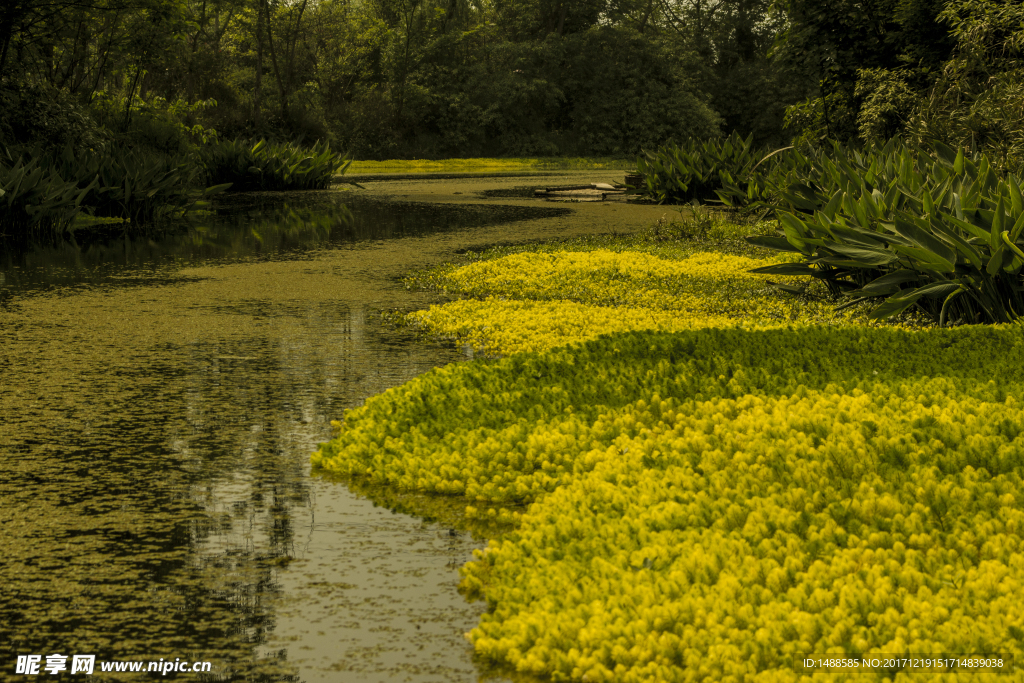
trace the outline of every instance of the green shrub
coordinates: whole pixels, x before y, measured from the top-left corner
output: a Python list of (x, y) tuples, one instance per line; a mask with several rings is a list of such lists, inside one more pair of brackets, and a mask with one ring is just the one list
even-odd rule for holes
[(83, 202), (93, 215), (125, 218), (135, 223), (146, 223), (162, 215), (175, 214), (189, 210), (196, 202), (228, 189), (226, 184), (203, 188), (205, 173), (193, 157), (181, 155), (168, 156), (140, 151), (125, 147), (116, 146), (102, 152), (83, 156), (65, 163), (68, 173), (76, 172), (80, 184), (93, 176), (98, 181)]
[(170, 156), (139, 150), (116, 144), (109, 144), (104, 148), (77, 152), (69, 146), (60, 154), (49, 153), (40, 149), (15, 155), (8, 149), (0, 160), (0, 232), (9, 237), (53, 235), (75, 230), (74, 219), (83, 212), (93, 216), (121, 218), (136, 224), (148, 223), (162, 216), (187, 211), (199, 201), (226, 189), (226, 185), (203, 188), (204, 171), (192, 157), (183, 155)]
[(727, 139), (713, 138), (702, 142), (692, 138), (683, 144), (663, 146), (655, 152), (646, 154), (638, 159), (638, 171), (644, 178), (643, 192), (661, 203), (684, 203), (696, 200), (702, 202), (710, 200), (741, 206), (764, 198), (767, 187), (765, 179), (768, 173), (784, 157), (772, 154), (770, 150), (754, 146), (752, 134), (744, 140), (734, 131)]
[(254, 145), (238, 140), (213, 144), (204, 149), (202, 155), (211, 182), (215, 184), (230, 183), (232, 191), (261, 191), (323, 189), (328, 187), (333, 176), (344, 171), (350, 163), (343, 154), (331, 151), (327, 143), (317, 143), (311, 148), (305, 149), (295, 144), (276, 144), (261, 140)]
[(70, 146), (78, 153), (102, 147), (111, 140), (111, 132), (100, 127), (91, 115), (90, 109), (79, 104), (67, 92), (41, 84), (12, 83), (8, 81), (0, 85), (0, 143), (12, 147), (36, 146), (52, 154)]
[(831, 157), (820, 154), (776, 180), (775, 196), (784, 236), (749, 238), (756, 244), (802, 254), (803, 262), (757, 269), (763, 273), (812, 276), (825, 282), (834, 294), (853, 297), (849, 304), (885, 299), (871, 314), (876, 318), (887, 318), (916, 305), (941, 325), (949, 321), (972, 323), (1010, 322), (1024, 313), (1024, 300), (1021, 273), (1024, 262), (1024, 203), (1019, 178), (1011, 174), (1000, 176), (985, 155), (965, 155), (937, 142), (931, 153), (892, 141), (880, 149), (848, 153), (836, 144)]
[(66, 180), (40, 156), (27, 159), (21, 156), (14, 158), (9, 150), (5, 150), (5, 158), (0, 158), (0, 239), (66, 231), (80, 210), (82, 200), (95, 186), (95, 182), (83, 188), (77, 182)]

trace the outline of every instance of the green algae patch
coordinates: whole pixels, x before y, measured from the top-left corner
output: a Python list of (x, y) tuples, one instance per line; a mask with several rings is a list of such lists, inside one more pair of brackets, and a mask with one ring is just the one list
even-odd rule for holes
[(469, 636), (480, 655), (552, 679), (628, 681), (800, 680), (795, 668), (798, 654), (1023, 653), (1024, 617), (1013, 605), (1024, 581), (1024, 508), (1021, 494), (1024, 433), (1017, 368), (1024, 337), (1015, 327), (920, 331), (802, 326), (767, 330), (718, 329), (612, 334), (585, 344), (436, 369), (347, 413), (337, 436), (313, 457), (314, 466), (409, 490), (454, 494), (476, 500), (474, 507), (518, 506), (509, 515), (516, 526), (463, 568), (462, 589), (492, 606)]

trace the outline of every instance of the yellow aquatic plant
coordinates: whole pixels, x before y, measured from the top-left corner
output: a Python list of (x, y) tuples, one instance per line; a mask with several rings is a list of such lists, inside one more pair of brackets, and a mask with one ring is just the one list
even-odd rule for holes
[(774, 262), (743, 256), (705, 252), (678, 259), (665, 258), (645, 252), (597, 249), (585, 251), (515, 253), (501, 258), (472, 263), (445, 274), (445, 286), (471, 298), (436, 306), (410, 314), (408, 320), (428, 331), (495, 354), (544, 349), (594, 338), (600, 334), (643, 329), (670, 331), (707, 327), (769, 327), (796, 321), (846, 325), (860, 318), (852, 309), (836, 315), (828, 303), (781, 296), (765, 276), (749, 273), (751, 269)]
[[(515, 522), (518, 528), (491, 544), (463, 569), (463, 589), (493, 605), (469, 636), (479, 654), (552, 679), (597, 681), (802, 680), (796, 669), (800, 654), (985, 653), (1024, 655), (1024, 617), (1014, 606), (1024, 582), (1024, 430), (1018, 362), (1024, 343), (1019, 327), (911, 331), (809, 326), (767, 330), (717, 329), (609, 335), (581, 345), (441, 368), (386, 392), (347, 414), (337, 436), (313, 457), (314, 466), (413, 490), (473, 498), (469, 515)], [(527, 505), (516, 515), (502, 507)]]
[[(798, 670), (801, 654), (856, 657), (886, 654), (968, 653), (1024, 656), (1024, 618), (1014, 606), (1024, 583), (1024, 426), (1018, 365), (1024, 346), (1022, 328), (898, 329), (866, 325), (860, 312), (834, 315), (828, 302), (785, 298), (751, 269), (769, 262), (747, 256), (705, 253), (667, 254), (597, 248), (579, 251), (513, 253), (438, 272), (432, 282), (466, 298), (410, 315), (423, 328), (507, 356), (440, 368), (370, 400), (347, 415), (337, 437), (313, 455), (314, 466), (404, 490), (466, 497), (467, 517), (515, 525), (461, 569), (464, 592), (487, 600), (491, 608), (468, 635), (479, 655), (552, 680), (638, 682), (811, 680)], [(847, 674), (818, 672), (813, 680), (846, 680)], [(893, 670), (872, 679), (901, 679), (907, 675)]]
[[(1017, 367), (1024, 336), (1014, 327), (916, 331), (805, 326), (779, 329), (710, 329), (609, 335), (581, 345), (440, 368), (376, 397), (347, 415), (336, 438), (314, 455), (314, 465), (410, 490), (457, 494), (473, 499), (471, 514), (516, 522), (519, 528), (491, 544), (463, 569), (463, 589), (493, 606), (469, 636), (479, 654), (552, 679), (600, 681), (801, 680), (795, 669), (800, 654), (999, 653), (1024, 655), (1024, 617), (1013, 607), (1024, 582), (1024, 423)], [(502, 510), (503, 506), (531, 504), (521, 515)]]

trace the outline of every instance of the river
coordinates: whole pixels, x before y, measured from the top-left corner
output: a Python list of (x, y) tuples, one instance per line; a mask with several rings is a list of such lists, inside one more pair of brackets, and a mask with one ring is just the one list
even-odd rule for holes
[[(559, 205), (518, 197), (485, 197), (483, 191), (533, 185), (622, 180), (622, 172), (592, 171), (513, 177), (361, 179), (362, 189), (230, 197), (182, 231), (138, 237), (121, 236), (0, 256), (0, 673), (2, 680), (31, 680), (14, 674), (18, 655), (42, 655), (93, 655), (98, 660), (209, 661), (212, 674), (177, 674), (182, 680), (442, 682), (498, 680), (475, 662), (464, 636), (486, 606), (465, 601), (457, 592), (457, 567), (486, 542), (452, 521), (465, 503), (431, 500), (429, 518), (397, 511), (402, 496), (375, 496), (310, 474), (309, 454), (330, 435), (329, 422), (371, 396), (440, 365), (466, 360), (470, 353), (381, 324), (379, 311), (426, 307), (432, 295), (405, 290), (399, 279), (409, 270), (456, 258), (459, 251), (500, 243), (634, 229), (653, 223), (665, 208), (605, 203)], [(137, 680), (154, 674), (100, 674), (98, 663), (93, 680)]]

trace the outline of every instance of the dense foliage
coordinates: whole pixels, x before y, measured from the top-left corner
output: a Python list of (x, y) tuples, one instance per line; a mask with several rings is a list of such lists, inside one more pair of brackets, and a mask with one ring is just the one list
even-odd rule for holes
[(264, 139), (253, 145), (238, 140), (231, 142), (220, 142), (206, 146), (202, 152), (203, 163), (212, 181), (216, 183), (230, 183), (232, 191), (268, 191), (279, 190), (324, 189), (328, 187), (333, 177), (346, 169), (349, 162), (342, 154), (331, 151), (329, 145), (319, 143), (308, 149), (295, 145), (267, 143)]
[(485, 4), (463, 0), (104, 0), (86, 5), (66, 0), (17, 0), (0, 6), (0, 141), (9, 145), (29, 141), (92, 148), (110, 133), (178, 152), (184, 139), (209, 138), (213, 130), (226, 139), (323, 140), (360, 158), (504, 155), (631, 155), (664, 143), (734, 131), (777, 149), (795, 138), (803, 142), (884, 140), (896, 134), (991, 150), (1003, 167), (1021, 162), (1022, 12), (1020, 5), (999, 0), (881, 0), (864, 12), (851, 0), (823, 4), (808, 0), (497, 0)]
[(297, 145), (231, 142), (211, 142), (183, 153), (165, 153), (120, 141), (109, 141), (96, 149), (76, 150), (69, 144), (60, 152), (38, 148), (20, 152), (8, 149), (0, 160), (0, 239), (45, 239), (72, 233), (78, 228), (97, 223), (82, 218), (111, 218), (126, 223), (147, 224), (162, 216), (180, 216), (210, 196), (229, 190), (236, 191), (323, 189), (348, 166), (345, 157), (324, 144), (305, 149)]
[(84, 215), (118, 219), (128, 222), (145, 223), (161, 215), (183, 213), (203, 199), (226, 189), (225, 185), (205, 186), (205, 170), (188, 156), (151, 155), (143, 151), (121, 146), (111, 146), (106, 149), (75, 152), (69, 147), (59, 154), (36, 150), (16, 154), (9, 150), (0, 159), (0, 238), (47, 238), (73, 231), (76, 226), (75, 219)]
[[(753, 84), (772, 76), (764, 66), (773, 33), (739, 2), (723, 3), (713, 18), (748, 27), (740, 38), (709, 21), (698, 35), (686, 37), (671, 28), (693, 12), (676, 2), (674, 21), (658, 5), (571, 0), (555, 3), (515, 0), (490, 4), (453, 0), (329, 0), (286, 3), (269, 0), (105, 0), (85, 6), (65, 0), (45, 3), (19, 0), (0, 8), (0, 141), (48, 138), (48, 132), (83, 144), (98, 137), (90, 126), (97, 119), (119, 132), (141, 123), (133, 119), (173, 121), (193, 136), (215, 129), (224, 137), (326, 140), (361, 157), (505, 154), (629, 154), (679, 134), (716, 135), (721, 120), (705, 96), (714, 80), (713, 49), (728, 49), (729, 68), (750, 63), (750, 73), (734, 80)], [(778, 125), (754, 124), (770, 136)], [(781, 120), (783, 101), (774, 104), (774, 118)], [(696, 53), (697, 42), (706, 50), (704, 59)], [(729, 49), (738, 39), (743, 50)]]
[(1024, 110), (1021, 105), (1024, 86), (1024, 4), (999, 0), (883, 0), (866, 7), (852, 0), (824, 3), (813, 0), (787, 0), (781, 4), (791, 21), (778, 44), (776, 59), (810, 75), (818, 82), (817, 93), (787, 110), (787, 120), (800, 141), (816, 143), (854, 140), (883, 141), (898, 133), (922, 143), (937, 139), (951, 146), (963, 146), (992, 154), (1001, 167), (1019, 167), (1024, 161)]
[(853, 297), (842, 305), (884, 299), (872, 315), (884, 319), (915, 305), (939, 323), (1011, 322), (1024, 313), (1024, 202), (1019, 175), (1002, 171), (987, 154), (957, 151), (937, 141), (928, 148), (904, 145), (898, 138), (858, 152), (835, 144), (828, 150), (783, 149), (772, 154), (734, 136), (727, 140), (666, 147), (639, 160), (645, 193), (662, 202), (708, 199), (712, 194), (727, 205), (768, 208), (782, 221), (780, 235), (751, 237), (756, 244), (803, 255), (804, 262), (759, 268), (761, 273), (812, 276), (824, 282), (833, 295)]
[(939, 144), (932, 155), (891, 144), (870, 153), (848, 155), (837, 149), (832, 157), (823, 155), (786, 176), (779, 193), (780, 216), (786, 239), (754, 238), (759, 243), (803, 254), (803, 263), (765, 268), (761, 272), (811, 275), (824, 281), (834, 293), (841, 293), (858, 301), (886, 299), (873, 311), (873, 317), (886, 318), (915, 305), (929, 314), (939, 325), (949, 322), (1010, 322), (1024, 313), (1024, 249), (1024, 199), (1019, 178), (1012, 174), (998, 175), (986, 155), (969, 156)]
[(636, 189), (660, 203), (706, 202), (710, 200), (737, 206), (747, 206), (767, 199), (771, 181), (780, 163), (795, 167), (797, 155), (773, 153), (768, 148), (755, 144), (752, 135), (743, 140), (734, 132), (730, 137), (705, 140), (691, 138), (679, 144), (667, 144), (638, 158), (637, 172), (643, 177), (643, 186)]

